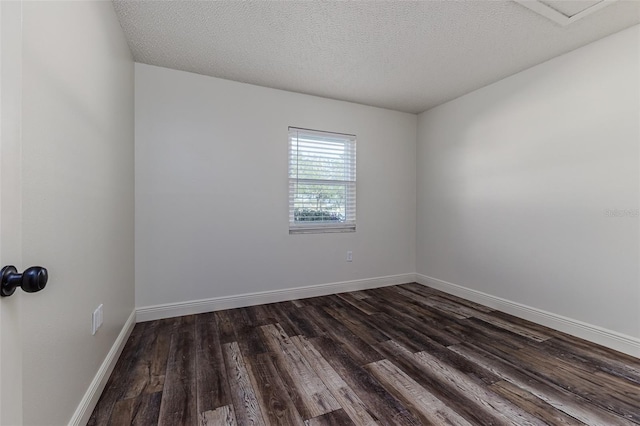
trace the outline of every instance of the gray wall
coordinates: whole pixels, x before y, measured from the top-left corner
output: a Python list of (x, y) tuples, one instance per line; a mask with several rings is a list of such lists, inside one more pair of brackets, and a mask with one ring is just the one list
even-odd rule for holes
[[(22, 162), (23, 264), (28, 265), (38, 264), (48, 267), (51, 281), (45, 291), (23, 298), (22, 309), (24, 424), (61, 425), (68, 422), (134, 307), (134, 176), (133, 172), (134, 66), (129, 50), (111, 2), (23, 2), (23, 145)], [(104, 325), (95, 336), (91, 336), (91, 314), (100, 303), (104, 304)]]
[[(255, 86), (136, 63), (136, 306), (145, 306), (411, 273), (415, 270), (415, 152), (417, 115), (409, 114)], [(288, 234), (288, 126), (357, 134), (357, 231), (353, 233), (294, 235)], [(345, 262), (346, 250), (353, 250), (353, 263)]]
[[(640, 28), (636, 26), (554, 59), (428, 111), (419, 116), (417, 182), (417, 273), (630, 336), (640, 337), (639, 222), (640, 70), (639, 66)], [(606, 211), (631, 209), (621, 217), (609, 217)]]

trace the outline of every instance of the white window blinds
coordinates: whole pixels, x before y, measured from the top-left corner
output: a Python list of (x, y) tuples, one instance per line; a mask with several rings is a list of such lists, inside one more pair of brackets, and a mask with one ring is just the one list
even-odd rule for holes
[(290, 233), (355, 231), (356, 225), (356, 137), (351, 135), (317, 131), (290, 127), (289, 132), (289, 225)]

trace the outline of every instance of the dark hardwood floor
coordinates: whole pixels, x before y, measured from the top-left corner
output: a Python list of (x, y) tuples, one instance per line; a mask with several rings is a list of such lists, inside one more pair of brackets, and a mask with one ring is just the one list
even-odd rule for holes
[(372, 425), (509, 425), (619, 425), (640, 424), (640, 360), (417, 284), (404, 285), (136, 324), (88, 425), (254, 425)]

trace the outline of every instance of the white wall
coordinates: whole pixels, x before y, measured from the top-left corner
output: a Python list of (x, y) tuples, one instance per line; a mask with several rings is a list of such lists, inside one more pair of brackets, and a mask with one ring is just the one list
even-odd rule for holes
[[(134, 220), (133, 127), (134, 75), (133, 62), (111, 2), (24, 2), (23, 41), (23, 145), (22, 168), (23, 194), (23, 262), (25, 266), (37, 264), (49, 268), (50, 283), (41, 293), (22, 295), (23, 377), (24, 424), (61, 425), (69, 421), (85, 392), (134, 307)], [(95, 336), (91, 335), (91, 313), (100, 303), (104, 303), (104, 325)]]
[[(415, 271), (415, 149), (417, 116), (409, 114), (260, 87), (136, 63), (136, 306), (144, 306), (409, 273)], [(357, 134), (357, 233), (288, 235), (288, 126)], [(353, 263), (345, 262), (346, 250), (353, 250)]]
[(640, 85), (640, 28), (636, 26), (515, 75), (419, 115), (417, 182), (417, 273), (425, 275), (631, 336), (640, 337), (639, 217), (606, 217), (605, 209), (639, 209)]

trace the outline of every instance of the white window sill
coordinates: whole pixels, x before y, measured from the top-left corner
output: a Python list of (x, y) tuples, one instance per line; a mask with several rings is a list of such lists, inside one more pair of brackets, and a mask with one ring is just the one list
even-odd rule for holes
[(342, 233), (355, 232), (356, 230), (355, 224), (350, 226), (339, 227), (319, 226), (297, 227), (289, 229), (289, 234), (308, 234), (331, 233)]

